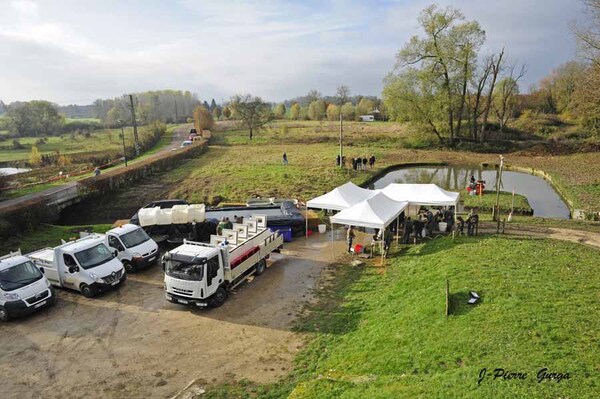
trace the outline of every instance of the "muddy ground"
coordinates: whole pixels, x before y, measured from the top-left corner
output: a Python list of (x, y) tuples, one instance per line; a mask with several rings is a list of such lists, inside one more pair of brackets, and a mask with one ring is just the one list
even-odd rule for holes
[(318, 235), (307, 240), (302, 238), (286, 245), (281, 254), (274, 254), (266, 273), (241, 286), (220, 309), (196, 310), (169, 303), (164, 299), (162, 270), (158, 264), (131, 276), (119, 290), (104, 294), (94, 299), (88, 299), (75, 292), (58, 290), (58, 301), (54, 307), (25, 318), (0, 325), (0, 384), (3, 398), (99, 398), (103, 397), (120, 398), (170, 398), (192, 381), (199, 379), (207, 384), (243, 378), (259, 382), (271, 382), (291, 371), (293, 357), (303, 344), (303, 337), (291, 331), (292, 321), (311, 297), (320, 273), (333, 255), (327, 237)]

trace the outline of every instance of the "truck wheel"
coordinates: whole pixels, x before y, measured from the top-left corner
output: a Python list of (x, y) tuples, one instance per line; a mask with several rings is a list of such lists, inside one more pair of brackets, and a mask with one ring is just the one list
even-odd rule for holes
[(93, 290), (90, 286), (86, 284), (82, 284), (80, 288), (81, 293), (87, 298), (91, 298), (95, 296), (96, 294), (95, 290)]
[(4, 322), (8, 322), (10, 320), (10, 316), (7, 310), (2, 306), (0, 306), (0, 321)]
[(256, 264), (255, 271), (255, 275), (259, 276), (261, 275), (265, 272), (266, 268), (266, 261), (263, 259), (262, 259)]
[(208, 302), (209, 306), (213, 307), (214, 308), (220, 307), (225, 301), (227, 297), (227, 293), (226, 291), (223, 287), (219, 287), (215, 293), (210, 297)]
[(123, 265), (125, 269), (126, 273), (131, 273), (135, 270), (133, 266), (130, 262), (124, 260)]

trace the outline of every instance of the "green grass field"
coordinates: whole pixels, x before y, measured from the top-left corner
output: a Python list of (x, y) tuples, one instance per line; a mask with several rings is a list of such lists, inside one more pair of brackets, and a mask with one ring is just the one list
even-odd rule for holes
[[(596, 269), (597, 251), (574, 244), (545, 240), (519, 239), (489, 236), (474, 238), (438, 239), (423, 245), (413, 246), (388, 262), (386, 267), (353, 267), (343, 263), (337, 266), (332, 286), (320, 291), (318, 304), (310, 308), (310, 313), (299, 321), (297, 330), (311, 337), (306, 348), (297, 356), (295, 372), (278, 383), (269, 385), (247, 383), (221, 385), (208, 392), (207, 398), (241, 397), (302, 398), (594, 398), (599, 390), (600, 353), (597, 349), (600, 332), (598, 313), (600, 282)], [(478, 385), (478, 376), (484, 367), (491, 374), (495, 368), (527, 373), (527, 380), (501, 380), (488, 376)], [(537, 373), (544, 368), (551, 372), (569, 373), (569, 379), (537, 381)], [(445, 318), (445, 279), (449, 279), (451, 315)], [(478, 305), (466, 305), (470, 290), (478, 291), (482, 299)]]

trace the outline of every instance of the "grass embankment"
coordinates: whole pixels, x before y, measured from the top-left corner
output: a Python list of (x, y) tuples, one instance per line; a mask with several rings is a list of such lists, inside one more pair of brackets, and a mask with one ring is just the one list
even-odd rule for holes
[[(320, 291), (319, 301), (298, 324), (298, 331), (311, 334), (308, 345), (297, 358), (295, 372), (277, 384), (260, 386), (245, 381), (240, 384), (222, 385), (208, 392), (207, 398), (226, 397), (248, 397), (335, 398), (474, 397), (503, 398), (594, 397), (598, 391), (600, 322), (598, 316), (600, 281), (596, 269), (597, 251), (574, 244), (545, 240), (487, 237), (463, 238), (453, 243), (450, 238), (431, 241), (424, 245), (412, 246), (403, 254), (389, 260), (387, 268), (338, 266), (332, 286)], [(528, 374), (525, 380), (495, 380), (489, 375), (496, 368)], [(538, 382), (537, 375), (543, 367), (554, 373), (569, 373), (569, 379)], [(445, 278), (450, 284), (451, 315), (445, 319)], [(466, 304), (471, 289), (477, 291), (483, 300), (475, 306)], [(479, 372), (485, 367), (489, 376), (478, 385)]]
[(89, 231), (93, 232), (104, 233), (112, 227), (110, 224), (97, 224), (99, 225), (79, 226), (67, 226), (45, 225), (41, 226), (34, 232), (30, 233), (16, 234), (5, 240), (0, 243), (0, 254), (4, 254), (16, 250), (20, 248), (23, 253), (27, 253), (45, 247), (53, 247), (61, 244), (61, 239), (67, 241), (74, 238), (79, 238), (79, 231)]
[[(484, 191), (483, 195), (472, 196), (468, 194), (466, 190), (461, 190), (461, 198), (464, 202), (465, 208), (476, 209), (483, 212), (492, 210), (496, 204), (496, 193), (489, 191)], [(502, 192), (501, 191), (499, 199), (500, 211), (507, 214), (513, 207), (515, 214), (529, 214), (532, 210), (525, 196), (515, 194), (514, 199), (514, 207), (512, 193)]]

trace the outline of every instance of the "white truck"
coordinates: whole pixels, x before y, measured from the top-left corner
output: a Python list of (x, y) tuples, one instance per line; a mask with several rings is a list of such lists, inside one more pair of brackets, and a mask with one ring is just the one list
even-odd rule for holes
[(77, 240), (64, 243), (58, 247), (42, 249), (26, 255), (41, 270), (52, 285), (77, 290), (87, 297), (93, 297), (100, 292), (119, 285), (126, 280), (126, 274), (122, 263), (117, 258), (117, 250), (111, 251), (106, 244), (106, 236), (98, 234), (92, 234)]
[(110, 248), (118, 251), (117, 257), (123, 264), (127, 273), (143, 269), (157, 262), (159, 255), (157, 243), (139, 226), (132, 224), (127, 224), (113, 228), (106, 232), (107, 243)]
[(52, 305), (55, 301), (55, 294), (53, 289), (46, 278), (28, 257), (22, 256), (20, 251), (16, 252), (12, 252), (7, 255), (0, 257), (0, 321), (5, 322), (15, 317), (31, 313), (35, 311)]
[(253, 274), (257, 276), (263, 274), (266, 268), (266, 260), (272, 252), (279, 250), (283, 244), (283, 237), (277, 232), (272, 232), (267, 228), (266, 215), (254, 215), (242, 224), (233, 224), (232, 229), (224, 229), (221, 236), (212, 235), (209, 244), (184, 240), (182, 245), (166, 253), (162, 258), (163, 268), (165, 272), (165, 283), (166, 297), (170, 302), (187, 305), (219, 307), (224, 303), (230, 291)]

